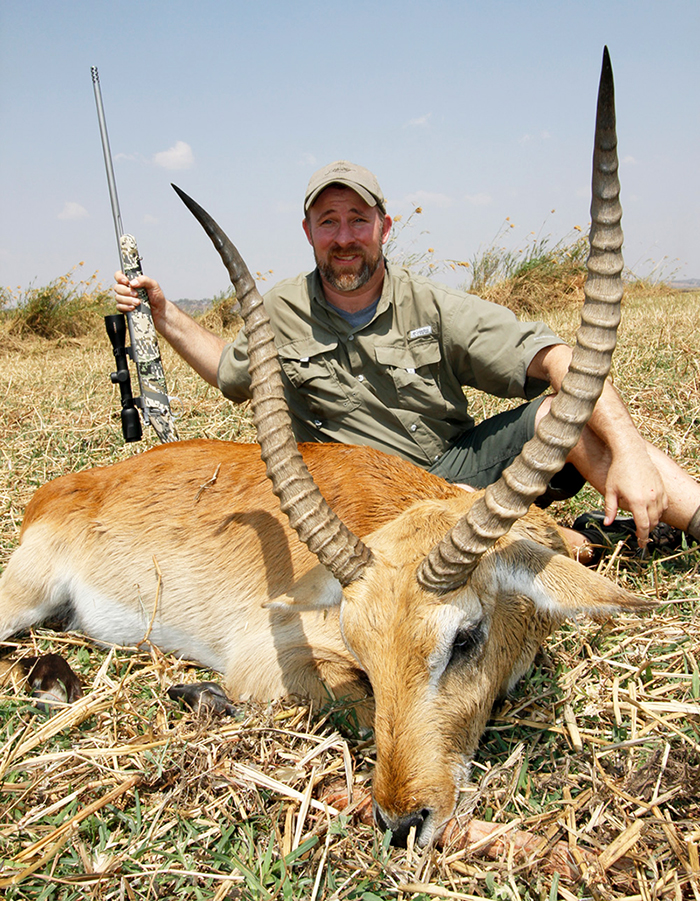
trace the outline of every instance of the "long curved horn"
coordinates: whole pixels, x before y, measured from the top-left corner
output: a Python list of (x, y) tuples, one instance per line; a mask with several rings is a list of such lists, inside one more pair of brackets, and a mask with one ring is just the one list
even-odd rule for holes
[(622, 240), (613, 77), (607, 46), (604, 51), (598, 98), (593, 165), (590, 244), (582, 319), (570, 367), (559, 392), (552, 400), (551, 409), (519, 456), (423, 561), (417, 575), (421, 586), (435, 590), (453, 589), (464, 583), (482, 555), (524, 515), (532, 502), (544, 491), (552, 475), (561, 469), (569, 453), (577, 443), (599, 397), (610, 369), (619, 321), (622, 295)]
[(269, 318), (253, 279), (237, 249), (207, 212), (177, 187), (172, 186), (209, 236), (224, 262), (239, 300), (247, 336), (254, 420), (261, 451), (274, 492), (280, 498), (280, 505), (299, 537), (338, 580), (344, 586), (358, 578), (371, 559), (371, 552), (335, 515), (316, 486), (299, 452), (292, 428), (283, 389), (280, 368)]

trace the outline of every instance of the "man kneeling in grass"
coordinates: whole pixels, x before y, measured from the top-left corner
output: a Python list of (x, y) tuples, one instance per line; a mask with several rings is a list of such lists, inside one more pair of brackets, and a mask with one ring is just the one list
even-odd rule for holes
[[(340, 160), (314, 173), (305, 192), (303, 228), (315, 255), (316, 269), (278, 284), (264, 298), (275, 335), (296, 440), (366, 444), (399, 455), (453, 482), (479, 489), (495, 481), (517, 455), (551, 405), (551, 396), (537, 397), (548, 388), (557, 393), (571, 361), (571, 348), (543, 324), (521, 322), (506, 308), (437, 284), (387, 262), (382, 252), (392, 225), (377, 178), (368, 169)], [(638, 544), (645, 546), (658, 523), (665, 523), (700, 541), (700, 485), (668, 456), (642, 438), (614, 387), (608, 381), (579, 442), (539, 503), (571, 496), (588, 480), (604, 497), (604, 510), (597, 524), (599, 529), (614, 528), (618, 507), (631, 512)], [(147, 290), (156, 329), (203, 378), (237, 403), (250, 398), (246, 337), (242, 331), (232, 344), (205, 329), (166, 299), (158, 283), (145, 275), (130, 281), (117, 272), (115, 290), (118, 310), (128, 313), (138, 304), (136, 288)], [(469, 413), (462, 386), (471, 386), (498, 397), (523, 397), (528, 403), (476, 425)], [(577, 531), (569, 536), (583, 563), (593, 557), (589, 540)]]

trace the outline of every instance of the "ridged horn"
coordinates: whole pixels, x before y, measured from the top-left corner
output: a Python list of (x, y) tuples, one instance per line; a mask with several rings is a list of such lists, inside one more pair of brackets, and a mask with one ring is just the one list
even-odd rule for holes
[(545, 489), (552, 476), (561, 469), (569, 453), (577, 443), (602, 391), (609, 372), (619, 323), (622, 294), (622, 242), (613, 75), (607, 46), (604, 51), (598, 98), (593, 162), (590, 247), (581, 326), (578, 331), (570, 368), (557, 395), (553, 398), (550, 412), (542, 420), (534, 436), (511, 465), (421, 563), (416, 577), (424, 588), (442, 591), (463, 585), (481, 557), (526, 512), (530, 505)]
[(204, 229), (222, 258), (236, 291), (247, 336), (254, 420), (261, 452), (273, 490), (280, 500), (281, 507), (299, 537), (344, 587), (357, 579), (371, 559), (371, 552), (335, 515), (316, 486), (297, 447), (284, 394), (280, 368), (269, 318), (252, 276), (237, 249), (209, 214), (174, 184), (174, 189)]

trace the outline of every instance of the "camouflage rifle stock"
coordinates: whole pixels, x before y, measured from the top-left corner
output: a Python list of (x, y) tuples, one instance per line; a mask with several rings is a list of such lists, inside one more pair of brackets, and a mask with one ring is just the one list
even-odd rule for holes
[[(138, 289), (140, 305), (126, 316), (131, 345), (128, 351), (134, 362), (138, 379), (140, 396), (132, 401), (140, 409), (146, 424), (151, 424), (162, 443), (179, 440), (173, 420), (164, 372), (147, 292), (143, 289)], [(142, 274), (139, 254), (135, 238), (123, 231), (104, 113), (97, 67), (91, 67), (91, 71), (111, 203), (122, 271), (130, 281)], [(128, 434), (123, 424), (125, 440), (138, 440), (133, 429)]]

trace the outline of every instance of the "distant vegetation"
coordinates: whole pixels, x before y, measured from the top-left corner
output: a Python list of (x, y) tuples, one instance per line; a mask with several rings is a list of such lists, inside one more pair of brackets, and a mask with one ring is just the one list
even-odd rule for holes
[(583, 289), (586, 273), (586, 262), (589, 248), (587, 235), (582, 234), (580, 229), (575, 229), (572, 234), (555, 243), (548, 237), (536, 238), (517, 251), (508, 250), (496, 241), (472, 260), (470, 268), (471, 278), (469, 291), (508, 307), (519, 315), (532, 316), (547, 310), (559, 309), (583, 301)]
[(557, 243), (550, 236), (541, 237), (532, 232), (519, 249), (508, 249), (506, 238), (513, 224), (507, 218), (491, 243), (468, 260), (440, 260), (432, 247), (422, 251), (416, 249), (420, 233), (413, 232), (423, 209), (417, 206), (407, 217), (395, 216), (395, 226), (386, 247), (386, 255), (393, 262), (407, 267), (418, 274), (438, 278), (449, 269), (455, 271), (464, 270), (465, 280), (461, 287), (465, 290), (506, 306), (521, 316), (535, 316), (547, 310), (559, 309), (583, 300), (583, 287), (586, 271), (585, 264), (588, 252), (588, 238), (578, 226)]
[(234, 327), (237, 331), (243, 323), (239, 314), (240, 310), (240, 304), (237, 299), (233, 285), (229, 287), (207, 302), (206, 306), (197, 317), (203, 326), (215, 332), (224, 332)]
[[(104, 330), (104, 316), (116, 312), (112, 290), (97, 283), (96, 273), (86, 280), (79, 277), (80, 263), (67, 273), (40, 287), (16, 288), (0, 288), (0, 309), (1, 333), (9, 337), (23, 338), (36, 337), (50, 340), (81, 337)], [(233, 288), (229, 287), (212, 298), (197, 300), (184, 299), (176, 301), (179, 306), (214, 331), (225, 331), (240, 326), (239, 306)]]
[(76, 271), (85, 264), (81, 262), (69, 272), (41, 287), (18, 288), (15, 292), (8, 288), (0, 288), (0, 308), (6, 321), (8, 334), (20, 337), (32, 335), (48, 339), (56, 339), (62, 337), (79, 337), (90, 333), (98, 327), (103, 328), (103, 316), (113, 311), (112, 295), (96, 281), (96, 273), (86, 280), (76, 278)]
[[(492, 243), (467, 261), (436, 259), (433, 247), (423, 251), (414, 250), (410, 232), (422, 210), (418, 206), (406, 219), (396, 216), (398, 224), (386, 246), (386, 255), (394, 263), (407, 266), (417, 273), (438, 279), (449, 269), (457, 272), (461, 266), (467, 276), (462, 288), (509, 308), (522, 318), (539, 318), (546, 313), (582, 303), (588, 250), (588, 237), (578, 228), (556, 243), (549, 237), (533, 237), (517, 250), (509, 250), (503, 241), (510, 226), (508, 220)], [(0, 288), (0, 315), (4, 320), (3, 333), (19, 337), (36, 336), (50, 340), (80, 337), (103, 328), (102, 316), (115, 311), (111, 291), (98, 284), (94, 275), (84, 281), (75, 275), (81, 264), (43, 287), (20, 289)], [(176, 304), (213, 331), (224, 332), (240, 328), (239, 305), (231, 286), (212, 298), (177, 300)], [(628, 291), (669, 291), (669, 284), (661, 277), (640, 279), (627, 272)], [(268, 277), (256, 272), (257, 279), (264, 281)], [(692, 289), (690, 282), (684, 289)]]
[[(516, 250), (509, 247), (508, 235), (513, 226), (508, 217), (491, 243), (485, 248), (481, 248), (468, 260), (442, 260), (436, 257), (433, 247), (418, 251), (418, 237), (426, 232), (413, 232), (423, 209), (417, 206), (407, 217), (395, 216), (392, 234), (386, 246), (386, 255), (394, 264), (406, 266), (418, 274), (438, 279), (448, 270), (465, 272), (465, 279), (460, 288), (507, 307), (522, 318), (539, 318), (547, 312), (565, 309), (582, 303), (589, 247), (588, 234), (576, 226), (560, 240), (532, 232)], [(700, 288), (700, 279), (674, 282), (675, 273), (663, 260), (660, 264), (647, 261), (651, 274), (641, 276), (627, 269), (623, 275), (627, 293), (667, 293), (674, 290), (696, 290)]]

